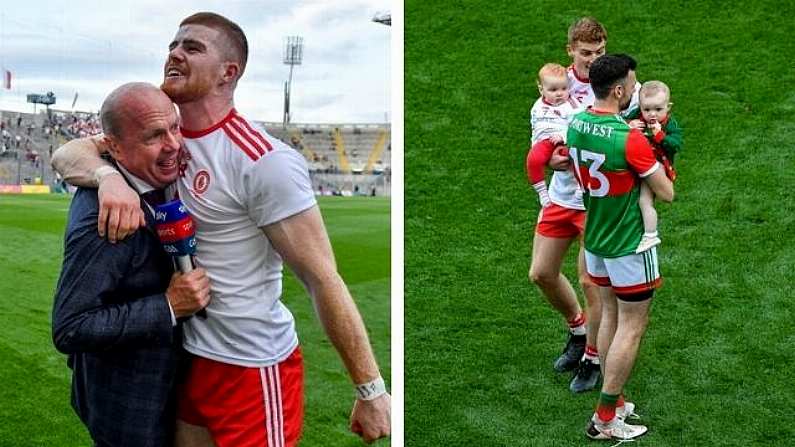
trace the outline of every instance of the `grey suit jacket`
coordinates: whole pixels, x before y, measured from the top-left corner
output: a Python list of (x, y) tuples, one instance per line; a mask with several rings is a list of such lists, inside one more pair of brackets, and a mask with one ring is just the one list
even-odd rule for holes
[(66, 232), (63, 265), (55, 296), (52, 320), (54, 344), (59, 351), (68, 354), (68, 365), (73, 370), (72, 405), (97, 444), (118, 447), (170, 446), (172, 441), (175, 412), (175, 388), (178, 364), (181, 356), (181, 328), (173, 326), (165, 294), (173, 268), (171, 260), (163, 250), (153, 229), (151, 217), (147, 210), (148, 225), (124, 240), (113, 244), (97, 235), (98, 205), (97, 190), (80, 188), (72, 200)]

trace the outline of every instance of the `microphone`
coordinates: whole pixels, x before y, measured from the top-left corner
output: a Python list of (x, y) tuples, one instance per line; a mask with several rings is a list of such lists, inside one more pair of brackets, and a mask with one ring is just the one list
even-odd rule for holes
[[(194, 223), (184, 204), (178, 199), (155, 206), (155, 226), (158, 237), (165, 251), (171, 255), (180, 272), (186, 273), (195, 269), (196, 265), (193, 256), (196, 250), (195, 227)], [(195, 314), (203, 318), (207, 317), (205, 309), (201, 309)]]

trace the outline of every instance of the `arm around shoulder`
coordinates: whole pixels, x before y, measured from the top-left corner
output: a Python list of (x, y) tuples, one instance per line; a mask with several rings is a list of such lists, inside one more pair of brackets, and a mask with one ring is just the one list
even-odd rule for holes
[(118, 171), (109, 163), (100, 156), (109, 151), (104, 136), (100, 135), (71, 140), (56, 150), (52, 158), (52, 167), (60, 173), (67, 182), (78, 186), (99, 188), (100, 208), (97, 225), (99, 236), (104, 237), (106, 232), (111, 243), (123, 239), (145, 224), (144, 214), (139, 205), (140, 201), (137, 193), (129, 187)]
[(97, 175), (97, 170), (103, 167), (110, 167), (109, 163), (99, 156), (108, 151), (103, 135), (91, 136), (72, 140), (59, 147), (53, 154), (51, 162), (54, 169), (61, 174), (65, 181), (76, 186), (91, 187), (99, 186)]

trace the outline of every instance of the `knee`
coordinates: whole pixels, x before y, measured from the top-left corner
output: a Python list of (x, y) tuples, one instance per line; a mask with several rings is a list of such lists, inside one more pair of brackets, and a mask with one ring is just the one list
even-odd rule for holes
[(597, 312), (597, 316), (601, 312), (602, 300), (602, 292), (600, 286), (593, 281), (589, 275), (585, 274), (581, 274), (579, 277), (579, 283), (587, 304), (588, 308)]
[(599, 287), (591, 278), (587, 273), (582, 273), (584, 274), (580, 274), (578, 278), (580, 287), (581, 287), (589, 301), (593, 299), (598, 299), (598, 293)]
[(627, 337), (628, 339), (633, 340), (639, 342), (645, 333), (648, 321), (647, 318), (646, 320), (633, 322), (633, 325), (625, 325), (622, 331), (623, 336)]
[(629, 320), (624, 320), (620, 322), (621, 330), (622, 334), (629, 339), (636, 340), (640, 340), (645, 333), (648, 325), (648, 315), (644, 316), (636, 316)]
[(554, 285), (557, 279), (558, 275), (557, 273), (546, 270), (537, 269), (531, 268), (529, 272), (529, 280), (533, 283), (539, 286), (544, 287)]

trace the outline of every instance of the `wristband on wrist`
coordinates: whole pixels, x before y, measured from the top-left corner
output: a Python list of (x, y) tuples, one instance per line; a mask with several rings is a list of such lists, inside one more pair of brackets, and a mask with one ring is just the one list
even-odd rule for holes
[(94, 173), (94, 177), (98, 186), (102, 179), (108, 175), (115, 174), (121, 175), (120, 171), (111, 166), (105, 165), (96, 169)]
[(533, 188), (535, 189), (539, 196), (540, 204), (541, 202), (542, 207), (546, 207), (550, 202), (548, 191), (546, 186), (545, 181), (542, 180), (535, 184), (533, 184)]
[(362, 384), (357, 384), (355, 387), (356, 395), (358, 399), (367, 401), (375, 399), (386, 393), (385, 383), (382, 377), (379, 377), (372, 381)]

